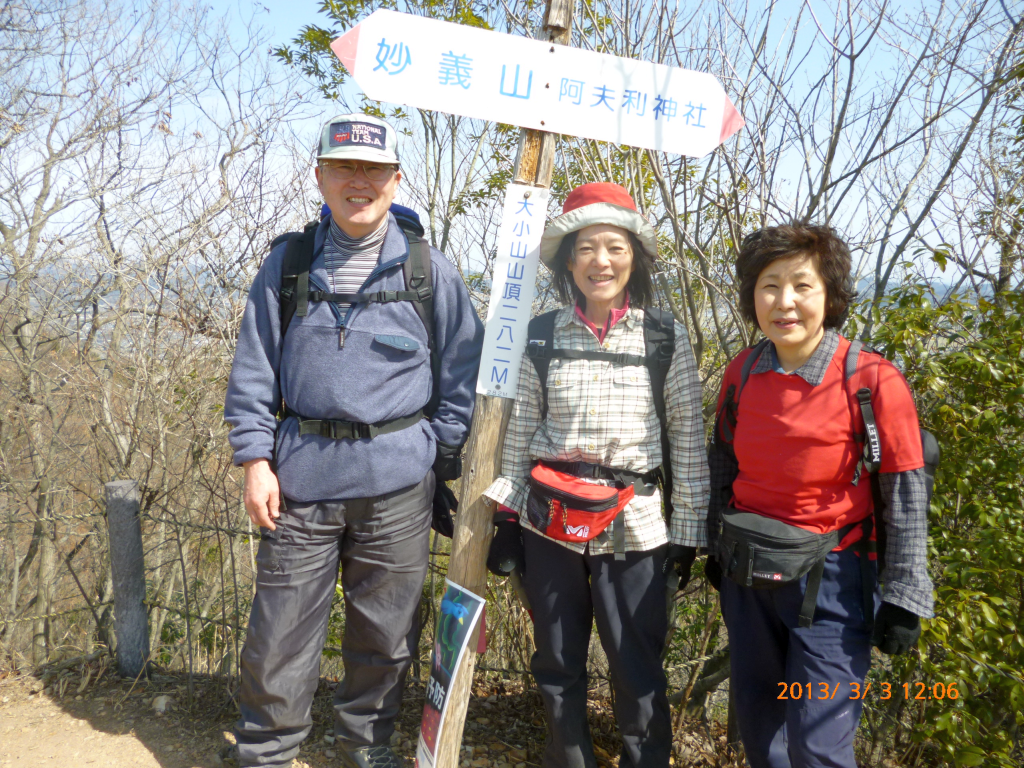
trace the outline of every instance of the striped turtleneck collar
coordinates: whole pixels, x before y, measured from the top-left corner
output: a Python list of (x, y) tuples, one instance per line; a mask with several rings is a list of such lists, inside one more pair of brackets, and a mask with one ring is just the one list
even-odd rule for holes
[(380, 225), (375, 231), (361, 238), (352, 238), (341, 229), (336, 220), (332, 217), (328, 236), (333, 246), (339, 251), (345, 254), (375, 252), (379, 253), (388, 229), (389, 217), (385, 216)]
[[(328, 275), (332, 292), (339, 293), (356, 293), (370, 276), (377, 264), (388, 227), (389, 217), (385, 217), (379, 227), (373, 232), (362, 238), (352, 238), (343, 231), (332, 217), (324, 252), (325, 265)], [(347, 307), (347, 304), (338, 303), (338, 307)]]

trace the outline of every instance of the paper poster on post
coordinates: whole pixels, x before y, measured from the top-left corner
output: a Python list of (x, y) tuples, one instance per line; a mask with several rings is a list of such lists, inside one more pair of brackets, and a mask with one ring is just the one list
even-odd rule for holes
[(473, 635), (473, 631), (482, 613), (485, 603), (484, 599), (446, 579), (447, 589), (441, 601), (421, 726), (417, 749), (416, 762), (418, 768), (433, 768), (444, 722), (452, 680)]
[(485, 327), (485, 336), (476, 392), (487, 396), (515, 398), (535, 289), (535, 282), (539, 259), (539, 246), (545, 223), (550, 193), (548, 189), (512, 183), (507, 189), (493, 272), (490, 300)]
[(706, 155), (743, 127), (743, 119), (713, 74), (576, 48), (380, 8), (331, 43), (332, 50), (369, 98), (563, 134), (700, 157)]

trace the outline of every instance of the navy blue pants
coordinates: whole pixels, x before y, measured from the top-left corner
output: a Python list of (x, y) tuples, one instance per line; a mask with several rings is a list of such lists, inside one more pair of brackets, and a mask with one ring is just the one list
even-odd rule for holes
[[(866, 618), (859, 556), (850, 549), (828, 554), (817, 600), (812, 627), (799, 628), (798, 619), (807, 577), (773, 590), (753, 590), (724, 577), (721, 592), (722, 613), (728, 630), (731, 653), (731, 679), (741, 740), (751, 768), (857, 768), (852, 747), (861, 712), (861, 700), (849, 698), (867, 676), (871, 658), (870, 634)], [(877, 585), (875, 595), (873, 610), (878, 608)], [(874, 581), (875, 568), (873, 562), (870, 570)]]
[(536, 533), (524, 531), (525, 557), (524, 586), (533, 610), (536, 650), (530, 666), (546, 707), (549, 737), (541, 764), (543, 768), (597, 768), (587, 718), (587, 663), (592, 624), (596, 623), (601, 643), (608, 659), (610, 677), (615, 693), (615, 714), (623, 742), (619, 768), (668, 768), (671, 748), (670, 711), (666, 693), (667, 682), (660, 657), (667, 635), (666, 586), (663, 570), (667, 546), (644, 552), (627, 552), (625, 561), (616, 561), (613, 555), (580, 554)]

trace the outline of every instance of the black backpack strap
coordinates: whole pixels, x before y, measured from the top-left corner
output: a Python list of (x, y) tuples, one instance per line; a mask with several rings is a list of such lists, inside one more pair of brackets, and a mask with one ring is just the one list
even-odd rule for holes
[(734, 437), (734, 432), (736, 424), (736, 416), (740, 395), (748, 380), (753, 367), (763, 354), (769, 343), (769, 338), (764, 338), (753, 347), (742, 366), (739, 386), (731, 385), (728, 389), (721, 410), (716, 416), (716, 424), (714, 438), (717, 444), (719, 435), (723, 438), (723, 442), (731, 447)]
[(930, 504), (934, 486), (934, 481), (936, 470), (941, 458), (941, 450), (938, 442), (934, 435), (929, 431), (925, 429), (920, 429), (921, 433), (925, 475), (927, 502)]
[(428, 418), (436, 412), (440, 399), (440, 356), (436, 346), (430, 244), (419, 232), (410, 228), (402, 227), (408, 243), (409, 255), (403, 265), (403, 271), (407, 292), (415, 294), (415, 298), (410, 299), (424, 326), (427, 335), (432, 375), (432, 392), (430, 400), (425, 408)]
[[(857, 485), (864, 472), (868, 472), (870, 477), (873, 514), (864, 519), (861, 539), (856, 544), (860, 558), (864, 612), (868, 633), (874, 629), (874, 601), (870, 557), (872, 550), (876, 553), (877, 575), (881, 576), (884, 569), (884, 556), (887, 538), (883, 514), (884, 502), (878, 475), (881, 459), (881, 443), (871, 400), (873, 392), (871, 387), (861, 387), (850, 397), (851, 403), (856, 402), (865, 425), (865, 435), (855, 434), (855, 439), (865, 444), (854, 474), (853, 484)], [(851, 341), (844, 363), (844, 379), (847, 386), (858, 370), (861, 351), (874, 352), (860, 341)], [(874, 543), (869, 540), (873, 527), (876, 539)]]
[(808, 573), (805, 585), (805, 592), (798, 619), (798, 623), (801, 628), (809, 628), (812, 624), (816, 606), (816, 602), (824, 570), (826, 558), (822, 556), (812, 567)]
[(279, 299), (280, 313), (280, 334), (282, 342), (294, 315), (305, 316), (308, 310), (309, 280), (309, 272), (313, 259), (315, 235), (319, 224), (317, 220), (306, 224), (301, 233), (287, 233), (276, 238), (272, 244), (272, 248), (287, 239), (287, 247), (282, 263), (282, 273)]
[(541, 419), (547, 418), (547, 379), (549, 364), (553, 350), (554, 327), (557, 314), (559, 310), (553, 310), (530, 319), (528, 324), (526, 353), (533, 364), (540, 382), (541, 392)]
[[(856, 439), (864, 443), (862, 454), (854, 474), (853, 484), (857, 485), (863, 474), (876, 474), (881, 464), (882, 450), (880, 436), (874, 414), (872, 403), (873, 390), (871, 386), (862, 386), (853, 393), (853, 398), (858, 405), (865, 427), (865, 435), (857, 435)], [(863, 342), (853, 340), (847, 353), (845, 363), (845, 380), (847, 385), (858, 371), (860, 354), (864, 347)], [(877, 387), (877, 372), (875, 378), (875, 387)]]
[(845, 380), (849, 381), (855, 373), (858, 365), (860, 352), (865, 346), (862, 341), (856, 340), (851, 342), (845, 360), (845, 365), (844, 370)]
[(320, 290), (311, 290), (307, 292), (307, 302), (323, 302), (353, 304), (362, 303), (391, 303), (404, 301), (418, 303), (423, 301), (429, 288), (418, 291), (387, 291), (348, 293), (336, 293)]
[(739, 398), (749, 378), (752, 369), (764, 352), (769, 343), (769, 338), (764, 338), (754, 346), (751, 353), (744, 362), (741, 371), (741, 378), (739, 388), (736, 394), (736, 402), (738, 403)]
[(412, 230), (404, 230), (409, 246), (409, 255), (403, 265), (403, 270), (407, 291), (416, 294), (416, 298), (411, 300), (426, 330), (429, 346), (432, 351), (435, 347), (435, 339), (430, 243)]
[[(870, 558), (871, 552), (875, 552), (878, 564), (877, 574), (880, 574), (883, 560), (877, 546), (884, 538), (880, 529), (876, 527), (875, 522), (876, 518), (881, 519), (878, 511), (873, 515), (866, 516), (862, 523), (862, 535), (857, 543), (859, 552), (862, 582), (862, 598), (868, 634), (872, 633), (874, 626), (874, 586), (872, 578)], [(872, 542), (870, 538), (873, 527), (880, 532), (876, 534), (876, 542)], [(878, 486), (877, 475), (872, 475), (873, 489)], [(878, 502), (876, 502), (876, 511), (879, 507)]]
[[(875, 547), (879, 574), (884, 573), (887, 535), (883, 514), (885, 504), (878, 475), (883, 449), (871, 401), (872, 391), (870, 387), (861, 387), (853, 394), (851, 400), (857, 403), (865, 424), (865, 435), (857, 435), (856, 439), (865, 443), (862, 457), (855, 471), (854, 484), (858, 482), (865, 470), (870, 473), (874, 509), (873, 522), (876, 539)], [(934, 436), (922, 428), (921, 435), (926, 477), (926, 504), (930, 504), (935, 472), (941, 455), (938, 443)], [(845, 364), (845, 378), (848, 383), (858, 369), (861, 351), (875, 352), (860, 341), (852, 341), (847, 354)]]
[[(862, 597), (866, 621), (869, 635), (873, 627), (874, 613), (874, 581), (871, 571), (869, 554), (872, 550), (870, 539), (873, 523), (873, 518), (870, 514), (861, 521), (849, 524), (840, 529), (836, 535), (837, 542), (841, 542), (857, 527), (861, 527), (861, 536), (853, 546), (859, 552), (862, 583)], [(799, 627), (809, 628), (813, 622), (817, 600), (827, 558), (827, 554), (817, 560), (808, 573), (798, 619)]]
[(673, 510), (672, 503), (673, 478), (671, 459), (671, 450), (668, 434), (664, 390), (669, 368), (675, 351), (675, 334), (674, 317), (670, 311), (654, 308), (645, 308), (643, 325), (645, 346), (645, 363), (650, 377), (655, 408), (660, 423), (662, 455), (661, 475), (664, 507), (666, 519), (670, 519)]
[(336, 440), (347, 439), (355, 440), (373, 438), (379, 435), (388, 434), (406, 429), (416, 424), (426, 416), (422, 409), (411, 415), (383, 421), (372, 424), (342, 420), (316, 419), (307, 419), (290, 408), (285, 407), (284, 416), (296, 418), (299, 424), (299, 435), (315, 435)]
[(537, 354), (548, 359), (553, 359), (557, 358), (566, 359), (590, 360), (611, 362), (620, 365), (631, 365), (636, 366), (647, 365), (645, 356), (631, 354), (556, 348), (548, 351), (538, 351)]

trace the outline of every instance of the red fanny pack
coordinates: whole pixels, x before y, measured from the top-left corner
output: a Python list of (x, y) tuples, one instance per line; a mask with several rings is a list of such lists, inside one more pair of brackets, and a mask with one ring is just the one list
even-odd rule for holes
[(532, 470), (529, 480), (530, 490), (527, 505), (527, 517), (531, 524), (549, 537), (562, 541), (579, 542), (589, 541), (597, 536), (611, 524), (634, 496), (634, 489), (631, 485), (623, 489), (586, 482), (570, 474), (553, 470), (539, 462)]

